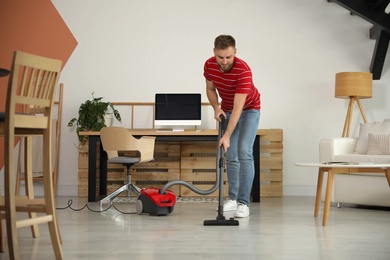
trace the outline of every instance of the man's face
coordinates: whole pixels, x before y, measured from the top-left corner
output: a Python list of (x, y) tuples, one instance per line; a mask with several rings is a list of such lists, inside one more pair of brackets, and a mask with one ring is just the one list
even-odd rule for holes
[(235, 54), (236, 54), (236, 49), (233, 47), (229, 47), (225, 49), (214, 49), (214, 54), (216, 58), (216, 61), (220, 68), (222, 72), (228, 72), (231, 68), (233, 66)]

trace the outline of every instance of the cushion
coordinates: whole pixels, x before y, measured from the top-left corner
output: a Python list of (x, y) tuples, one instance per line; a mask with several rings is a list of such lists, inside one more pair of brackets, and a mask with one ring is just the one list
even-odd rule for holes
[(389, 155), (390, 153), (390, 133), (369, 133), (368, 136), (368, 149), (367, 154), (372, 155)]
[[(333, 161), (340, 162), (349, 162), (359, 164), (359, 163), (366, 164), (389, 164), (390, 162), (390, 155), (382, 155), (354, 154), (341, 154), (337, 155), (334, 155), (333, 160)], [(380, 173), (381, 176), (384, 177), (383, 173)], [(372, 174), (374, 173), (369, 173)]]
[(367, 154), (368, 148), (368, 134), (371, 133), (390, 133), (390, 122), (375, 122), (373, 123), (361, 123), (360, 126), (358, 138), (356, 144), (354, 153), (359, 154)]

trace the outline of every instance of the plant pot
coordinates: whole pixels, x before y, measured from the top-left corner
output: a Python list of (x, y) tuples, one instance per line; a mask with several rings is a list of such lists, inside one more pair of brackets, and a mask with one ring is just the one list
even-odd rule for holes
[(105, 122), (106, 127), (111, 127), (113, 123), (114, 118), (113, 114), (107, 114), (104, 116)]

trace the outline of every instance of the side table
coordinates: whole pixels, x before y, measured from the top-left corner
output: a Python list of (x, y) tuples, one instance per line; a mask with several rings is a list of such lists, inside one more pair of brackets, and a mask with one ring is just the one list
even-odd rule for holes
[(318, 176), (316, 196), (315, 202), (314, 217), (318, 217), (321, 201), (321, 197), (323, 182), (323, 177), (325, 172), (329, 173), (328, 174), (326, 186), (326, 192), (324, 204), (323, 217), (322, 225), (326, 226), (328, 222), (329, 211), (330, 207), (330, 202), (334, 179), (334, 174), (348, 174), (361, 172), (368, 173), (384, 173), (390, 187), (390, 164), (367, 164), (345, 163), (296, 163), (295, 166), (306, 167), (318, 167)]

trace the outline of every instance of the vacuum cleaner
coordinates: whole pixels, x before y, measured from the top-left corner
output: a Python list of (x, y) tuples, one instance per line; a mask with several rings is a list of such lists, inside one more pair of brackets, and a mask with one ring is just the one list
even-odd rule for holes
[(164, 193), (160, 193), (161, 190), (158, 188), (144, 188), (140, 190), (140, 193), (136, 202), (136, 211), (138, 215), (144, 213), (148, 213), (152, 215), (162, 216), (163, 215), (167, 215), (173, 212), (176, 201), (176, 196), (172, 191), (168, 190)]
[(219, 146), (219, 141), (223, 135), (223, 127), (226, 119), (221, 115), (221, 121), (219, 124), (216, 163), (216, 181), (213, 187), (208, 190), (201, 190), (185, 181), (178, 180), (167, 183), (163, 188), (142, 188), (136, 203), (136, 210), (137, 214), (147, 213), (153, 215), (159, 215), (157, 216), (167, 215), (173, 212), (174, 206), (176, 202), (176, 195), (168, 188), (175, 185), (182, 185), (188, 188), (194, 192), (201, 195), (208, 195), (214, 193), (219, 187), (218, 206), (218, 214), (215, 220), (204, 220), (204, 226), (238, 226), (239, 222), (233, 218), (226, 219), (223, 214), (223, 200), (224, 188), (223, 181), (225, 165), (224, 160), (224, 148)]

